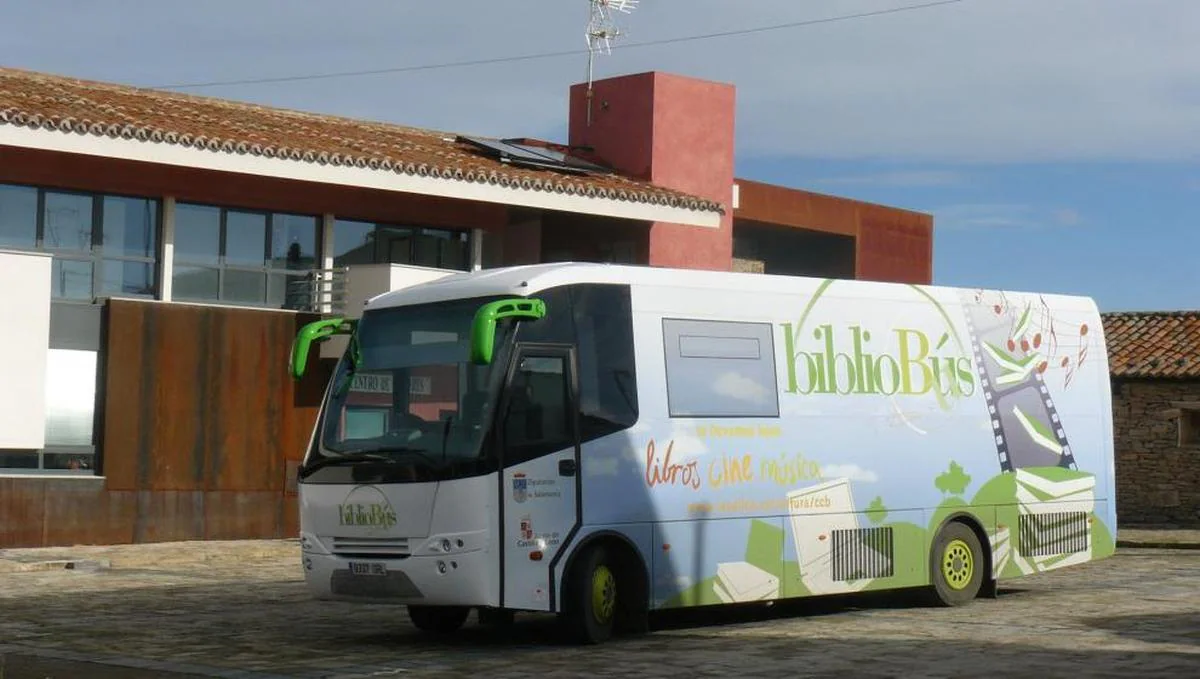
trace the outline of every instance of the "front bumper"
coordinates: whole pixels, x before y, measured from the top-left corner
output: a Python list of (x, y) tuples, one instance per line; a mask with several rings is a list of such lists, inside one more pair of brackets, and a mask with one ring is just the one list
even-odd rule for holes
[(483, 606), (493, 605), (488, 599), (489, 565), (487, 552), (480, 550), (452, 554), (414, 555), (402, 558), (384, 558), (366, 555), (352, 558), (326, 553), (321, 550), (304, 550), (301, 557), (306, 584), (310, 592), (318, 599), (397, 604)]

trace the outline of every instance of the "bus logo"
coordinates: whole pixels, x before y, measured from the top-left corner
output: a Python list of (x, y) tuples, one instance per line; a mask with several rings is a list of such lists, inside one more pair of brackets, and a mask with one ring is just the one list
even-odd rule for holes
[(514, 474), (512, 483), (513, 489), (513, 498), (516, 503), (524, 503), (528, 497), (528, 480), (523, 473)]
[(397, 524), (397, 515), (387, 498), (379, 489), (372, 486), (354, 488), (337, 508), (339, 525), (372, 528), (391, 528)]

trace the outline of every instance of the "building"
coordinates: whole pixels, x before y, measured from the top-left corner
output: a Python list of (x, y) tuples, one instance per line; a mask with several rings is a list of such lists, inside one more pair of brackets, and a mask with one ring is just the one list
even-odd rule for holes
[(1103, 322), (1110, 355), (1115, 431), (1118, 521), (1124, 525), (1157, 525), (1200, 526), (1200, 311), (1130, 312), (1104, 314)]
[(631, 75), (571, 88), (564, 102), (570, 121), (567, 145), (531, 139), (494, 140), (0, 68), (0, 283), (12, 297), (1, 304), (11, 322), (0, 357), (0, 541), (1, 547), (194, 539), (277, 537), (296, 533), (295, 474), (332, 358), (295, 384), (285, 375), (289, 344), (299, 326), (328, 312), (352, 313), (364, 297), (447, 272), (544, 261), (598, 261), (930, 283), (933, 219), (928, 215), (776, 186), (734, 177), (734, 87), (661, 73)]

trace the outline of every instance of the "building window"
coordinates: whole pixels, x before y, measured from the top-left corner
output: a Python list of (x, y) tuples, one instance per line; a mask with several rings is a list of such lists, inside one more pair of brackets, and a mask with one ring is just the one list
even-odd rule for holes
[(52, 271), (52, 294), (55, 299), (86, 301), (105, 296), (153, 297), (156, 293), (156, 267), (160, 212), (159, 202), (153, 199), (82, 193), (13, 185), (0, 185), (0, 247), (47, 251), (53, 254)]
[(663, 319), (663, 327), (669, 412), (671, 417), (778, 417), (779, 412), (772, 330), (770, 323), (728, 322), (693, 320)]
[(334, 224), (334, 266), (341, 267), (357, 264), (391, 263), (454, 270), (468, 270), (470, 265), (469, 232), (428, 228), (413, 228), (349, 220), (336, 220)]
[(45, 445), (41, 451), (0, 451), (0, 469), (36, 472), (95, 472), (94, 430), (98, 352), (86, 350), (49, 349), (47, 359), (45, 406)]
[(1200, 446), (1200, 407), (1192, 408), (1181, 408), (1178, 423), (1178, 436), (1179, 446)]
[(231, 209), (213, 206), (179, 203), (176, 207), (172, 291), (173, 299), (292, 309), (307, 307), (308, 293), (305, 284), (318, 261), (318, 217)]

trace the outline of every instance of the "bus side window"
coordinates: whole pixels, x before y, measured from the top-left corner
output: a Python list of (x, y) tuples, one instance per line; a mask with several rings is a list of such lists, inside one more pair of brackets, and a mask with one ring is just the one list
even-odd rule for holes
[(505, 413), (504, 440), (506, 463), (525, 461), (537, 456), (574, 447), (568, 405), (568, 386), (565, 371), (565, 360), (561, 357), (541, 357), (527, 356), (522, 359), (510, 386), (508, 406)]

